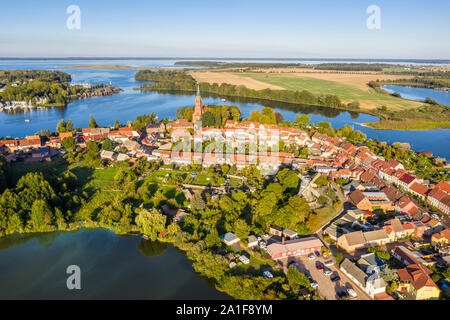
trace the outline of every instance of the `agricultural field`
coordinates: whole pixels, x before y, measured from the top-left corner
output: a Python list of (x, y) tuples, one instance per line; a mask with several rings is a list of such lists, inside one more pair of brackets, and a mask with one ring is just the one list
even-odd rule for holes
[[(361, 105), (361, 109), (375, 109), (379, 107), (384, 106), (391, 110), (402, 110), (420, 107), (424, 103), (394, 97), (377, 92), (366, 85), (366, 89), (361, 88), (361, 80), (352, 80), (348, 77), (347, 82), (341, 82), (315, 78), (318, 75), (327, 75), (328, 79), (338, 78), (346, 74), (316, 73), (294, 74), (249, 73), (239, 74), (246, 77), (290, 90), (307, 90), (313, 93), (320, 94), (331, 94), (336, 95), (342, 99), (346, 103), (358, 100)], [(363, 75), (369, 77), (383, 78), (379, 75)], [(371, 79), (367, 78), (367, 84)]]
[(272, 84), (266, 82), (262, 82), (252, 78), (243, 76), (229, 72), (203, 71), (195, 71), (188, 73), (198, 82), (205, 82), (211, 84), (215, 83), (220, 84), (225, 83), (238, 86), (243, 85), (250, 89), (257, 90), (261, 90), (269, 88), (275, 90), (283, 90), (283, 87)]

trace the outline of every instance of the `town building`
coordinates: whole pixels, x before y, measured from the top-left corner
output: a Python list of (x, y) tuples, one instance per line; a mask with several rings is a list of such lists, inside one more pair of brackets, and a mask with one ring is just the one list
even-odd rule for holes
[(413, 263), (406, 266), (405, 268), (397, 270), (398, 275), (400, 281), (398, 287), (398, 291), (404, 294), (413, 299), (418, 300), (425, 300), (438, 299), (440, 295), (440, 289), (429, 276), (433, 273), (430, 269), (422, 265), (417, 263)]
[(240, 242), (240, 240), (234, 233), (230, 232), (229, 232), (222, 236), (223, 241), (226, 245), (231, 246)]
[(285, 258), (291, 257), (308, 254), (316, 252), (321, 252), (323, 245), (319, 238), (313, 237), (298, 239), (294, 240), (279, 242), (270, 244), (267, 248), (267, 252), (273, 260), (277, 260)]
[(394, 207), (392, 201), (390, 201), (388, 197), (382, 192), (361, 192), (359, 189), (349, 195), (349, 199), (358, 209), (370, 211), (372, 212), (377, 210), (381, 210), (385, 212), (394, 211)]
[(379, 296), (385, 298), (386, 282), (381, 278), (379, 271), (375, 269), (374, 270), (366, 269), (372, 273), (368, 274), (361, 269), (355, 264), (348, 259), (346, 259), (341, 263), (340, 270), (348, 277), (361, 289), (366, 293), (373, 299), (375, 299)]

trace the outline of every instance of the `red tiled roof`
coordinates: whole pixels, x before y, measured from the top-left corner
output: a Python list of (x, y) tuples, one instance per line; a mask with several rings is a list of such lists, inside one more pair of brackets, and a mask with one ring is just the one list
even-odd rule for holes
[(450, 194), (450, 184), (446, 182), (442, 181), (438, 183), (435, 188), (439, 188), (440, 189), (448, 194)]
[(411, 264), (403, 269), (397, 270), (397, 272), (402, 282), (406, 282), (407, 281), (411, 283), (416, 290), (418, 290), (424, 287), (434, 287), (439, 288), (429, 276), (433, 272), (425, 267), (419, 264)]
[(426, 197), (430, 189), (416, 182), (412, 184), (410, 188), (411, 190), (421, 195)]
[(406, 173), (407, 174), (402, 175), (402, 178), (401, 176), (400, 181), (408, 185), (412, 183), (412, 182), (417, 178), (411, 175)]
[(433, 235), (433, 237), (439, 240), (444, 238), (450, 241), (450, 229), (446, 229), (444, 230), (439, 233)]

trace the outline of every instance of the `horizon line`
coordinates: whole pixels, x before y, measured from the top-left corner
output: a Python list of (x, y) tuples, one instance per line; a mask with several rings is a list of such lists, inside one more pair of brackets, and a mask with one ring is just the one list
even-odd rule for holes
[(117, 57), (99, 56), (73, 57), (69, 56), (49, 57), (0, 57), (0, 60), (76, 60), (74, 59), (81, 60), (162, 60), (166, 59), (175, 60), (256, 60), (254, 61), (263, 60), (269, 60), (277, 61), (275, 60), (292, 61), (326, 61), (330, 60), (339, 61), (412, 61), (410, 62), (418, 61), (429, 61), (450, 62), (450, 58), (377, 58), (287, 58), (265, 57), (260, 58), (254, 57), (250, 58), (238, 57), (170, 57), (172, 56), (162, 57), (124, 56)]

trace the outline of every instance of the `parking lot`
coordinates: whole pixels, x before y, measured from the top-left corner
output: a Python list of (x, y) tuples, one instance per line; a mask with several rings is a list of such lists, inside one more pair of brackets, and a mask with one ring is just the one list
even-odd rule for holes
[[(315, 263), (320, 262), (323, 266), (326, 261), (332, 260), (332, 258), (315, 257), (315, 260), (309, 260), (307, 255), (291, 258), (285, 262), (285, 265), (291, 261), (295, 261), (298, 265), (298, 270), (303, 273), (307, 274), (309, 273), (314, 281), (318, 283), (318, 290), (321, 297), (327, 300), (338, 300), (338, 292), (344, 292), (346, 288), (351, 288), (356, 292), (357, 296), (356, 298), (349, 297), (350, 299), (361, 300), (369, 300), (369, 297), (346, 277), (335, 265), (325, 267), (325, 269), (329, 269), (332, 273), (331, 277), (324, 274), (324, 270), (318, 270)], [(341, 279), (335, 282), (331, 280), (332, 275), (337, 273)]]

